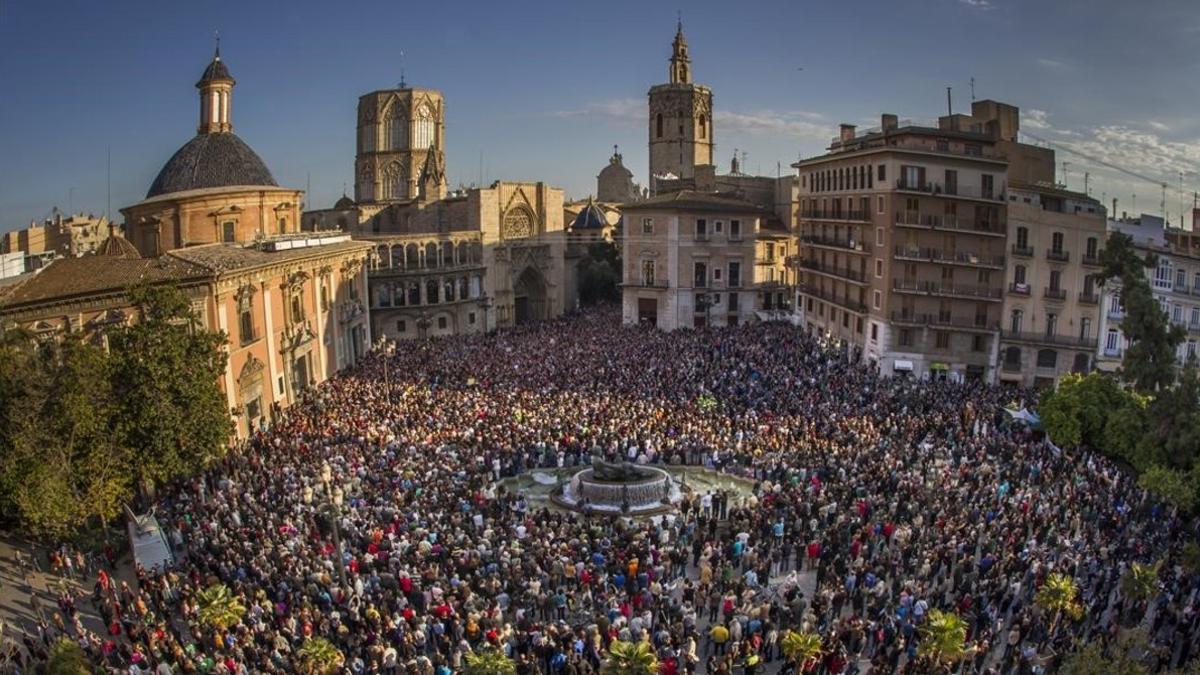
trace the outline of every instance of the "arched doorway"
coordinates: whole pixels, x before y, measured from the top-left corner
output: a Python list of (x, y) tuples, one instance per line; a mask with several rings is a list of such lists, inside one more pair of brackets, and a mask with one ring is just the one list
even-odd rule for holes
[(516, 325), (523, 325), (545, 319), (546, 291), (546, 285), (545, 280), (541, 273), (534, 267), (527, 267), (521, 274), (514, 285), (514, 315)]

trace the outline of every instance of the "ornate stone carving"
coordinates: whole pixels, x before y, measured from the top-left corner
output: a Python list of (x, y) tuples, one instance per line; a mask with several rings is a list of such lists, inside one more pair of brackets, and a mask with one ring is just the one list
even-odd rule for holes
[(521, 207), (517, 207), (509, 210), (504, 216), (501, 235), (505, 239), (515, 239), (528, 238), (534, 234), (534, 223), (532, 214), (525, 208)]

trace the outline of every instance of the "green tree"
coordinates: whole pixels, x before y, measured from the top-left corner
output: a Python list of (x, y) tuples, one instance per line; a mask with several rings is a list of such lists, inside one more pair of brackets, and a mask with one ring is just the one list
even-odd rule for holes
[(185, 295), (179, 289), (164, 287), (141, 287), (130, 293), (139, 313), (139, 320), (117, 332), (109, 339), (114, 360), (113, 394), (121, 403), (117, 422), (125, 444), (133, 451), (132, 463), (139, 487), (146, 487), (199, 471), (221, 456), (232, 432), (232, 424), (220, 382), (228, 359), (222, 348), (226, 336), (201, 329)]
[(612, 242), (602, 241), (588, 245), (587, 256), (578, 263), (579, 294), (581, 304), (589, 306), (604, 302), (614, 302), (620, 300), (620, 287), (622, 269), (618, 249)]
[(1126, 398), (1108, 414), (1105, 420), (1100, 450), (1111, 457), (1119, 458), (1137, 466), (1139, 447), (1148, 429), (1149, 421), (1147, 410), (1148, 397), (1132, 392), (1126, 392)]
[(516, 663), (499, 649), (487, 648), (467, 654), (465, 658), (465, 667), (463, 671), (465, 675), (516, 675)]
[(918, 647), (918, 656), (929, 659), (941, 669), (948, 671), (957, 663), (969, 655), (970, 651), (966, 644), (968, 629), (967, 623), (957, 614), (934, 609), (930, 611), (927, 619), (920, 629), (921, 638)]
[(1098, 278), (1102, 284), (1116, 279), (1121, 284), (1120, 293), (1125, 311), (1120, 328), (1131, 343), (1124, 355), (1120, 372), (1122, 379), (1132, 384), (1139, 392), (1151, 394), (1171, 386), (1175, 379), (1176, 363), (1176, 349), (1186, 337), (1186, 331), (1182, 327), (1170, 324), (1156, 299), (1145, 276), (1145, 268), (1157, 266), (1157, 257), (1151, 252), (1140, 258), (1130, 236), (1115, 231), (1110, 236), (1101, 255), (1102, 271)]
[(608, 655), (601, 667), (601, 675), (656, 675), (659, 667), (657, 656), (649, 643), (644, 640), (636, 643), (615, 640), (609, 645)]
[(1052, 614), (1051, 633), (1055, 633), (1063, 616), (1067, 617), (1076, 621), (1082, 617), (1084, 608), (1078, 596), (1079, 592), (1078, 586), (1072, 577), (1059, 573), (1051, 573), (1036, 594), (1035, 603)]
[(344, 662), (344, 654), (326, 638), (317, 637), (306, 640), (297, 653), (302, 670), (305, 675), (331, 675), (339, 670)]
[(197, 593), (198, 617), (202, 624), (220, 631), (224, 631), (239, 622), (245, 613), (246, 609), (237, 596), (233, 594), (225, 584), (215, 583)]
[(795, 665), (797, 672), (804, 672), (814, 669), (822, 655), (823, 651), (822, 641), (819, 635), (811, 633), (789, 630), (783, 636), (780, 643), (781, 650), (786, 659)]
[(1192, 511), (1197, 506), (1197, 475), (1200, 471), (1195, 468), (1190, 472), (1185, 473), (1155, 464), (1153, 464), (1142, 473), (1137, 480), (1139, 486), (1166, 502), (1186, 512)]
[(1154, 464), (1185, 472), (1191, 469), (1200, 450), (1200, 374), (1194, 360), (1190, 360), (1180, 373), (1178, 381), (1174, 386), (1160, 390), (1148, 408), (1149, 431), (1143, 436), (1138, 452), (1141, 467)]
[(83, 649), (74, 641), (64, 637), (55, 642), (50, 648), (45, 671), (47, 675), (92, 675), (94, 671)]
[[(118, 402), (111, 393), (110, 358), (102, 348), (73, 334), (56, 341), (18, 347), (18, 340), (33, 340), (27, 336), (15, 335), (4, 341), (10, 351), (0, 359), (0, 381), (10, 383), (34, 374), (22, 396), (4, 396), (7, 404), (19, 404), (27, 408), (3, 434), (4, 451), (0, 461), (0, 501), (34, 534), (56, 537), (69, 536), (92, 518), (102, 526), (119, 514), (122, 504), (131, 496), (128, 454), (112, 428), (112, 412)], [(31, 358), (25, 363), (16, 362), (20, 354)], [(19, 414), (9, 410), (10, 418)]]
[(1133, 562), (1120, 581), (1120, 587), (1122, 595), (1134, 604), (1131, 620), (1138, 621), (1144, 616), (1149, 602), (1154, 596), (1157, 591), (1158, 583), (1158, 574), (1162, 563), (1149, 565)]
[(1131, 395), (1123, 391), (1115, 380), (1097, 371), (1084, 376), (1073, 374), (1065, 375), (1054, 390), (1045, 396), (1038, 410), (1044, 428), (1056, 444), (1065, 447), (1082, 446), (1098, 450), (1104, 448), (1106, 424), (1113, 411), (1125, 405)]

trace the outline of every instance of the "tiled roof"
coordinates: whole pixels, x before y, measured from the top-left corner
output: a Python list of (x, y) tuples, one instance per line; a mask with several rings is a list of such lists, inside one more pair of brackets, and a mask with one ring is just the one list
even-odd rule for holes
[(198, 281), (212, 276), (208, 270), (182, 260), (166, 257), (147, 259), (136, 259), (94, 255), (58, 259), (49, 264), (46, 268), (15, 285), (7, 294), (0, 295), (0, 311), (57, 300), (121, 291), (140, 283), (149, 283)]
[(233, 186), (278, 186), (261, 158), (244, 142), (232, 132), (217, 133), (201, 133), (192, 138), (174, 154), (162, 168), (147, 193), (147, 199), (160, 195), (202, 188)]
[(373, 246), (367, 242), (351, 241), (277, 251), (269, 251), (233, 244), (211, 244), (180, 249), (170, 251), (165, 255), (216, 273), (252, 268), (318, 256), (323, 256), (349, 252), (368, 250)]

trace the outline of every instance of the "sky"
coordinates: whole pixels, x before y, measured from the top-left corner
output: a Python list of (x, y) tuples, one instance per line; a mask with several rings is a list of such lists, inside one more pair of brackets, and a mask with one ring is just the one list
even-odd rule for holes
[[(266, 162), (279, 184), (308, 190), (308, 208), (329, 207), (352, 184), (357, 96), (397, 85), (403, 68), (408, 84), (442, 90), (447, 104), (446, 156), (451, 187), (502, 180), (541, 180), (563, 188), (570, 199), (587, 197), (616, 143), (638, 182), (646, 183), (648, 87), (665, 81), (677, 14), (681, 12), (696, 81), (713, 88), (717, 167), (724, 172), (735, 150), (746, 155), (743, 170), (768, 176), (826, 148), (842, 122), (874, 127), (884, 111), (919, 120), (944, 115), (949, 85), (955, 112), (969, 112), (972, 77), (976, 95), (1020, 106), (1023, 129), (1058, 148), (1059, 180), (1083, 191), (1085, 171), (1092, 196), (1119, 200), (1118, 211), (1160, 213), (1161, 183), (1168, 183), (1166, 211), (1175, 221), (1200, 187), (1200, 3), (1195, 0), (748, 0), (744, 2), (546, 1), (413, 3), (396, 0), (183, 3), (155, 1), (0, 0), (0, 231), (48, 217), (53, 209), (112, 213), (141, 199), (166, 159), (195, 133), (199, 105), (194, 85), (212, 55), (214, 31), (220, 33), (222, 56), (238, 83), (233, 98), (234, 129)], [(1105, 167), (1119, 165), (1138, 178)]]

